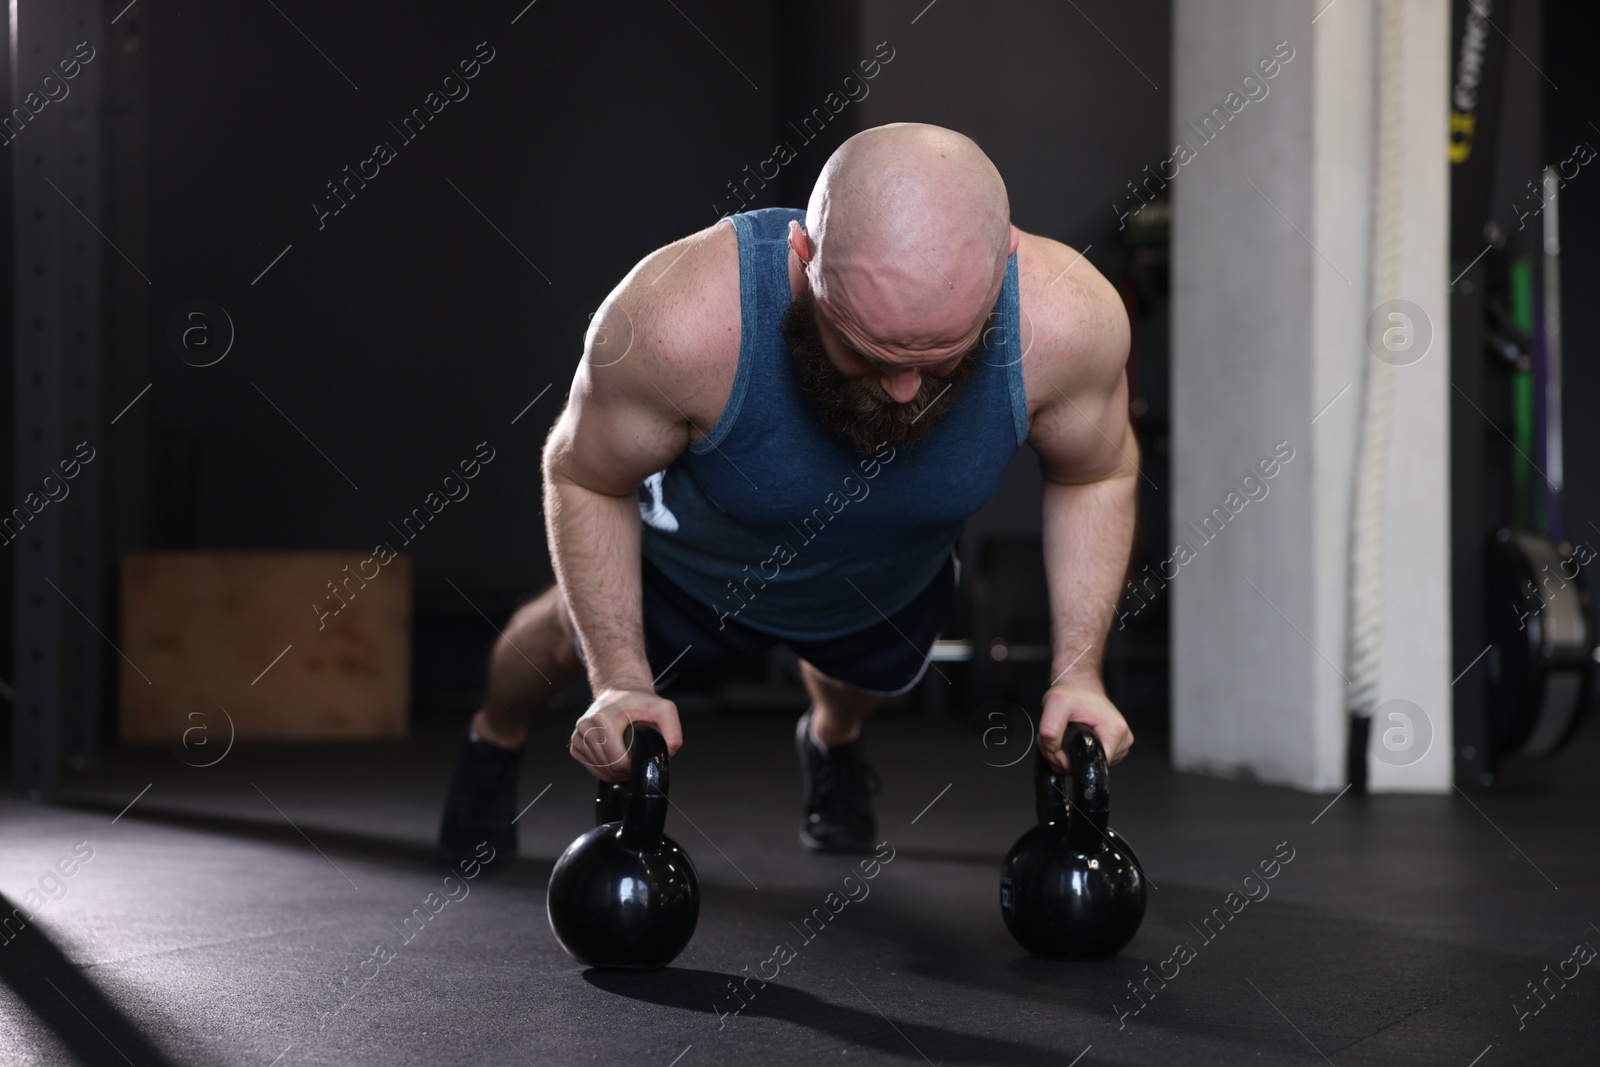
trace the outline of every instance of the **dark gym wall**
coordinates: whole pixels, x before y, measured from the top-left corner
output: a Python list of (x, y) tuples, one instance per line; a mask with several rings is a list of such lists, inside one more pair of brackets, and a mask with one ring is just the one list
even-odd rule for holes
[[(1116, 283), (1122, 259), (1116, 210), (1143, 168), (1170, 156), (1170, 3), (1166, 0), (1073, 5), (1049, 2), (991, 4), (911, 1), (865, 4), (862, 19), (863, 44), (889, 40), (897, 55), (861, 106), (866, 127), (894, 121), (925, 121), (954, 128), (974, 138), (994, 161), (1007, 184), (1014, 223), (1021, 229), (1068, 243)], [(1025, 451), (1016, 457), (995, 500), (969, 524), (963, 547), (970, 559), (979, 540), (989, 534), (1038, 534), (1040, 482), (1034, 458)], [(1165, 510), (1165, 503), (1148, 497), (1140, 503), (1145, 514)], [(1148, 340), (1164, 366), (1165, 336)]]
[[(15, 428), (15, 398), (12, 356), (14, 349), (14, 283), (13, 266), (15, 250), (12, 229), (12, 162), (8, 151), (0, 166), (0, 202), (5, 205), (5, 221), (0, 224), (0, 285), (7, 296), (0, 304), (0, 330), (4, 330), (6, 361), (0, 372), (0, 441), (6, 442), (0, 448), (0, 493), (7, 509), (15, 498), (13, 447)], [(14, 567), (10, 554), (0, 557), (0, 679), (5, 679), (8, 689), (15, 677), (12, 660)], [(11, 699), (0, 694), (0, 754), (9, 759)], [(10, 47), (0, 50), (0, 76), (8, 88), (13, 83)]]
[[(1118, 223), (1111, 205), (1127, 198), (1126, 183), (1140, 176), (1140, 168), (1170, 156), (1170, 3), (1160, 0), (1078, 5), (1041, 2), (999, 4), (899, 1), (866, 4), (862, 15), (863, 43), (889, 40), (899, 51), (862, 106), (867, 126), (894, 121), (927, 121), (949, 126), (974, 137), (994, 160), (1006, 182), (1017, 226), (1082, 247), (1095, 244), (1087, 259), (1100, 264)], [(913, 26), (910, 18), (926, 8)]]
[[(588, 314), (637, 259), (659, 245), (716, 221), (711, 205), (725, 182), (771, 147), (775, 50), (770, 9), (722, 0), (678, 4), (501, 3), (454, 7), (413, 3), (286, 8), (315, 46), (270, 5), (157, 5), (148, 12), (150, 243), (142, 268), (153, 280), (145, 348), (154, 387), (134, 414), (148, 420), (158, 459), (148, 543), (159, 547), (364, 549), (399, 537), (392, 528), (485, 440), (495, 459), (413, 541), (420, 587), (531, 586), (549, 575), (541, 522), (539, 448), (569, 386)], [(167, 348), (169, 317), (189, 299), (222, 305), (238, 329), (233, 351), (213, 367), (188, 367)], [(444, 79), (477, 53), (481, 69), (409, 142), (396, 129), (432, 93), (445, 94)], [(327, 186), (371, 156), (378, 141), (396, 153), (337, 213), (321, 217), (313, 205), (340, 206)]]
[[(1079, 13), (1047, 3), (1008, 5), (1004, 20), (977, 3), (856, 3), (759, 5), (687, 0), (673, 4), (535, 4), (510, 24), (525, 4), (341, 6), (289, 13), (306, 37), (269, 5), (158, 5), (139, 17), (149, 85), (148, 246), (136, 261), (152, 281), (143, 351), (153, 389), (128, 417), (145, 422), (152, 443), (151, 508), (141, 542), (152, 547), (371, 549), (461, 461), (487, 440), (495, 461), (413, 541), (420, 591), (534, 586), (549, 579), (539, 497), (538, 450), (567, 390), (589, 311), (642, 254), (740, 207), (731, 191), (785, 139), (798, 155), (749, 205), (801, 204), (828, 152), (862, 126), (904, 118), (946, 123), (976, 136), (1007, 176), (1019, 225), (1107, 254), (1117, 191), (1165, 146), (1166, 100)], [(214, 367), (188, 367), (168, 350), (168, 324), (181, 304), (197, 299), (225, 307), (238, 333), (231, 353)], [(1168, 67), (1166, 3), (1090, 7), (1097, 23), (1158, 83)], [(482, 42), (494, 58), (408, 143), (394, 128)], [(895, 56), (820, 135), (804, 119), (885, 41)], [(396, 154), (338, 212), (327, 182), (344, 179), (383, 140)], [(1037, 529), (1037, 496), (1006, 494), (978, 524)]]

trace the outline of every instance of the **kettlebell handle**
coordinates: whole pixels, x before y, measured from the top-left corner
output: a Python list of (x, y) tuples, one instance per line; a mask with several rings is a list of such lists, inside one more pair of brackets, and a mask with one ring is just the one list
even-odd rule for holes
[(628, 782), (598, 782), (596, 805), (597, 825), (621, 819), (621, 839), (628, 847), (643, 850), (657, 848), (663, 838), (668, 807), (668, 755), (666, 741), (656, 728), (646, 723), (634, 723), (629, 726), (632, 779)]
[(1109, 770), (1103, 747), (1093, 730), (1082, 723), (1069, 723), (1064, 744), (1071, 766), (1070, 775), (1056, 771), (1039, 751), (1036, 756), (1036, 814), (1041, 824), (1065, 824), (1068, 838), (1081, 851), (1093, 851), (1105, 844), (1109, 815)]

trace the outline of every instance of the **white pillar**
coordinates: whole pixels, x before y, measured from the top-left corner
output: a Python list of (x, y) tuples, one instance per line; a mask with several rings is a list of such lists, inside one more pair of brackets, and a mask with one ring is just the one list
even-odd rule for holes
[[(1345, 785), (1347, 584), (1352, 487), (1369, 328), (1368, 260), (1374, 119), (1375, 0), (1179, 0), (1174, 9), (1173, 137), (1193, 152), (1170, 181), (1174, 207), (1172, 380), (1174, 392), (1172, 530), (1194, 553), (1173, 579), (1173, 752), (1176, 766), (1328, 792)], [(1404, 198), (1400, 296), (1423, 310), (1415, 334), (1432, 333), (1426, 356), (1400, 370), (1387, 494), (1382, 702), (1400, 698), (1422, 709), (1410, 747), (1371, 762), (1373, 790), (1449, 791), (1452, 771), (1448, 521), (1448, 168), (1446, 152), (1449, 14), (1446, 0), (1406, 0), (1404, 6)], [(1294, 450), (1258, 500), (1248, 500), (1239, 481), (1281, 441)], [(1218, 505), (1229, 519), (1218, 532), (1190, 532)], [(1378, 743), (1400, 720), (1373, 721)], [(1262, 59), (1279, 63), (1270, 80), (1256, 67)], [(1201, 123), (1219, 105), (1227, 121)]]

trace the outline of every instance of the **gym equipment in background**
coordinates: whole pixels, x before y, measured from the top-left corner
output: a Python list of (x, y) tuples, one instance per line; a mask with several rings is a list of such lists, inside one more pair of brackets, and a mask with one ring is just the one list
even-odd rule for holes
[(1105, 753), (1095, 733), (1080, 724), (1070, 724), (1065, 746), (1070, 763), (1070, 806), (1061, 785), (1068, 776), (1055, 772), (1041, 754), (1036, 754), (1035, 783), (1038, 824), (1020, 837), (1005, 859), (1000, 878), (1000, 909), (1009, 932), (1032, 956), (1052, 960), (1098, 960), (1114, 956), (1135, 936), (1146, 907), (1145, 880), (1135, 855), (1122, 838), (1109, 828), (1109, 773)]
[(1591, 596), (1581, 568), (1595, 557), (1591, 548), (1584, 557), (1562, 538), (1561, 497), (1564, 462), (1560, 415), (1562, 371), (1560, 341), (1558, 177), (1548, 166), (1543, 176), (1543, 298), (1541, 302), (1531, 263), (1522, 257), (1509, 264), (1507, 301), (1490, 303), (1499, 320), (1488, 328), (1490, 357), (1510, 369), (1514, 452), (1510, 459), (1513, 526), (1495, 530), (1486, 558), (1488, 645), (1487, 687), (1488, 745), (1491, 757), (1548, 757), (1566, 744), (1581, 722), (1592, 693), (1596, 645)]
[(1592, 598), (1581, 573), (1581, 562), (1569, 548), (1536, 531), (1501, 529), (1488, 555), (1487, 586), (1494, 601), (1489, 606), (1490, 641), (1488, 671), (1491, 751), (1498, 756), (1546, 757), (1562, 748), (1577, 729), (1591, 694), (1595, 639), (1592, 624)]
[[(1523, 176), (1540, 175), (1539, 148), (1523, 132), (1541, 125), (1536, 113), (1500, 130), (1513, 85), (1539, 82), (1537, 71), (1507, 65), (1508, 37), (1492, 31), (1482, 0), (1452, 0), (1455, 65), (1452, 78), (1449, 157), (1451, 169), (1451, 517), (1454, 764), (1458, 781), (1488, 786), (1507, 760), (1552, 755), (1574, 734), (1592, 700), (1595, 636), (1590, 593), (1581, 568), (1595, 553), (1569, 547), (1560, 502), (1563, 487), (1559, 173), (1543, 167), (1540, 190)], [(1527, 10), (1505, 8), (1507, 17), (1524, 18)]]
[(690, 941), (697, 924), (700, 898), (697, 875), (688, 854), (663, 831), (668, 808), (668, 759), (666, 742), (654, 727), (637, 723), (631, 729), (632, 778), (630, 786), (601, 782), (596, 796), (599, 825), (577, 838), (557, 860), (548, 884), (547, 911), (550, 927), (565, 952), (591, 967), (640, 970), (658, 969), (670, 963)]

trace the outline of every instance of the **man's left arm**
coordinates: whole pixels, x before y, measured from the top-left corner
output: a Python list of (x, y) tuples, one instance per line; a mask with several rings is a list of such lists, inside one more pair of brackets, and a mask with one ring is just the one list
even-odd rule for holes
[(1128, 416), (1128, 391), (1125, 367), (1129, 346), (1129, 328), (1123, 305), (1113, 289), (1102, 281), (1090, 287), (1099, 311), (1079, 320), (1062, 352), (1042, 366), (1045, 394), (1030, 429), (1029, 441), (1039, 457), (1043, 479), (1043, 546), (1051, 619), (1051, 683), (1043, 698), (1038, 741), (1048, 761), (1059, 770), (1069, 769), (1061, 741), (1069, 723), (1082, 723), (1094, 729), (1111, 763), (1123, 759), (1134, 740), (1126, 721), (1105, 694), (1101, 669), (1105, 645), (1128, 566), (1136, 519), (1139, 451)]

